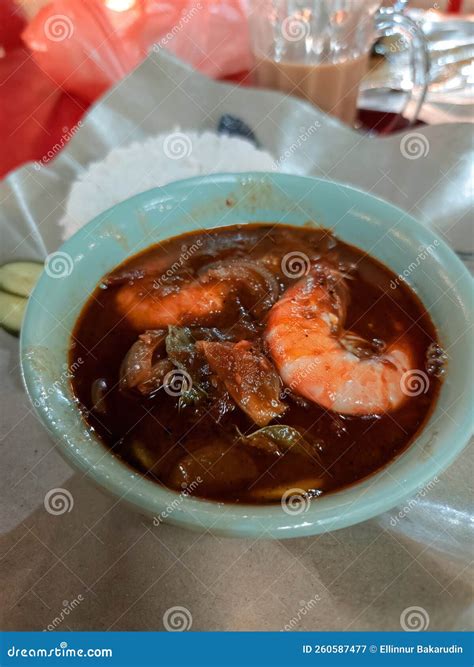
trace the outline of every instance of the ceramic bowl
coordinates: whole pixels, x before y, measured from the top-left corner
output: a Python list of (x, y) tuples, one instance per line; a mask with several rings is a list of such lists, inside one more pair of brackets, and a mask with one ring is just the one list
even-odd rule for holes
[[(136, 507), (141, 512), (187, 528), (212, 531), (222, 535), (283, 538), (311, 535), (356, 524), (393, 507), (428, 483), (454, 460), (465, 446), (472, 431), (471, 380), (473, 349), (468, 335), (473, 282), (463, 264), (437, 235), (397, 208), (366, 193), (338, 183), (282, 174), (249, 173), (216, 175), (182, 181), (137, 195), (96, 217), (47, 259), (46, 267), (29, 301), (21, 336), (21, 356), (24, 381), (31, 400), (39, 416), (68, 461), (104, 489)], [(350, 487), (294, 508), (277, 505), (257, 506), (220, 503), (180, 496), (133, 471), (106, 449), (84, 422), (70, 388), (67, 350), (76, 318), (101, 277), (129, 256), (163, 239), (196, 229), (250, 222), (278, 222), (301, 226), (312, 222), (333, 230), (339, 238), (370, 253), (405, 279), (420, 297), (435, 323), (442, 344), (449, 354), (449, 364), (437, 405), (424, 429), (407, 450), (379, 472)]]

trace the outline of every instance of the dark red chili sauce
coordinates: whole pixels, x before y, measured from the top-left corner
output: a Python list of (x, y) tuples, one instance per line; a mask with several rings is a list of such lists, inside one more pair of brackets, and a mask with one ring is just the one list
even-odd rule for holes
[[(337, 239), (331, 232), (314, 226), (294, 227), (278, 224), (246, 224), (184, 234), (159, 243), (130, 258), (102, 280), (86, 304), (73, 331), (69, 360), (76, 370), (72, 384), (87, 423), (116, 456), (157, 483), (201, 497), (230, 502), (253, 503), (278, 502), (287, 489), (302, 489), (314, 497), (353, 484), (387, 465), (409, 445), (426, 422), (438, 394), (444, 358), (431, 319), (417, 296), (399, 277), (368, 254)], [(422, 382), (399, 408), (388, 413), (358, 417), (337, 414), (299, 396), (295, 389), (280, 385), (275, 416), (263, 427), (238, 405), (225, 384), (230, 378), (243, 394), (272, 374), (274, 384), (276, 371), (263, 338), (268, 310), (287, 288), (316, 265), (337, 267), (347, 288), (345, 327), (368, 341), (364, 354), (376, 355), (402, 332), (409, 335), (414, 361)], [(145, 321), (143, 328), (118, 308), (117, 295), (126, 285), (136, 290), (136, 302), (186, 291), (191, 283), (213, 284), (206, 277), (209, 266), (223, 268), (231, 288), (220, 311), (178, 322), (145, 335), (129, 354), (139, 335), (150, 329)], [(217, 361), (226, 367), (220, 376), (204, 353), (205, 345), (196, 341), (224, 342)], [(230, 348), (243, 355), (251, 348), (245, 363), (232, 366)], [(255, 290), (245, 288), (247, 279), (260, 281)], [(252, 273), (257, 265), (262, 267), (261, 274)]]

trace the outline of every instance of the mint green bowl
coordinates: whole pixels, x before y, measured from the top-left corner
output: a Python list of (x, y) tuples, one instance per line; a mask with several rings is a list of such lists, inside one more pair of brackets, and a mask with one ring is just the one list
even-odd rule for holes
[[(370, 195), (338, 183), (281, 174), (250, 173), (217, 175), (183, 181), (138, 195), (100, 215), (67, 241), (49, 261), (29, 301), (21, 336), (21, 357), (24, 381), (33, 406), (67, 460), (103, 488), (150, 516), (167, 515), (169, 522), (196, 530), (209, 530), (222, 535), (283, 538), (311, 535), (352, 525), (389, 510), (430, 481), (453, 461), (466, 445), (472, 431), (472, 386), (473, 350), (469, 333), (472, 299), (472, 281), (465, 267), (440, 238), (402, 211)], [(72, 330), (80, 311), (101, 277), (129, 256), (168, 237), (193, 230), (249, 222), (279, 222), (300, 226), (312, 221), (333, 230), (339, 238), (367, 251), (406, 279), (428, 309), (449, 357), (448, 371), (435, 411), (420, 435), (406, 451), (384, 469), (350, 488), (313, 500), (304, 512), (290, 513), (279, 505), (263, 506), (233, 505), (183, 497), (137, 474), (112, 455), (83, 422), (70, 386), (67, 354)]]

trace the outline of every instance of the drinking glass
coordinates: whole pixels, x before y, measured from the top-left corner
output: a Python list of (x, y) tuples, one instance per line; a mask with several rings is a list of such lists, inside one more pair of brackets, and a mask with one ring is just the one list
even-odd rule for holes
[[(356, 116), (358, 94), (361, 82), (368, 70), (371, 47), (380, 37), (398, 35), (402, 43), (408, 47), (411, 84), (410, 93), (401, 112), (411, 107), (409, 121), (414, 123), (426, 92), (429, 67), (428, 52), (422, 31), (416, 23), (392, 8), (380, 7), (381, 0), (250, 0), (249, 21), (252, 47), (255, 58), (254, 80), (257, 85), (296, 95), (312, 102), (324, 111), (337, 117), (348, 124), (353, 124)], [(412, 97), (416, 98), (417, 104), (408, 106)]]

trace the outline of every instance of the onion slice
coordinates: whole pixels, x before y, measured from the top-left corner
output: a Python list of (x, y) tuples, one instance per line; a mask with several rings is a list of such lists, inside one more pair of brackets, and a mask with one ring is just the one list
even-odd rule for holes
[(200, 341), (195, 345), (205, 356), (211, 369), (223, 384), (238, 406), (259, 426), (265, 426), (272, 420), (282, 415), (287, 407), (280, 399), (281, 381), (275, 369), (266, 357), (253, 348), (252, 344), (248, 341), (241, 341), (237, 343)]
[(158, 389), (162, 384), (163, 379), (166, 374), (174, 368), (172, 362), (167, 359), (160, 359), (154, 362), (154, 357), (156, 352), (160, 345), (164, 344), (167, 332), (163, 330), (151, 330), (140, 335), (135, 343), (131, 346), (122, 363), (120, 371), (120, 388), (123, 390), (130, 390), (135, 389), (145, 395), (149, 395)]

